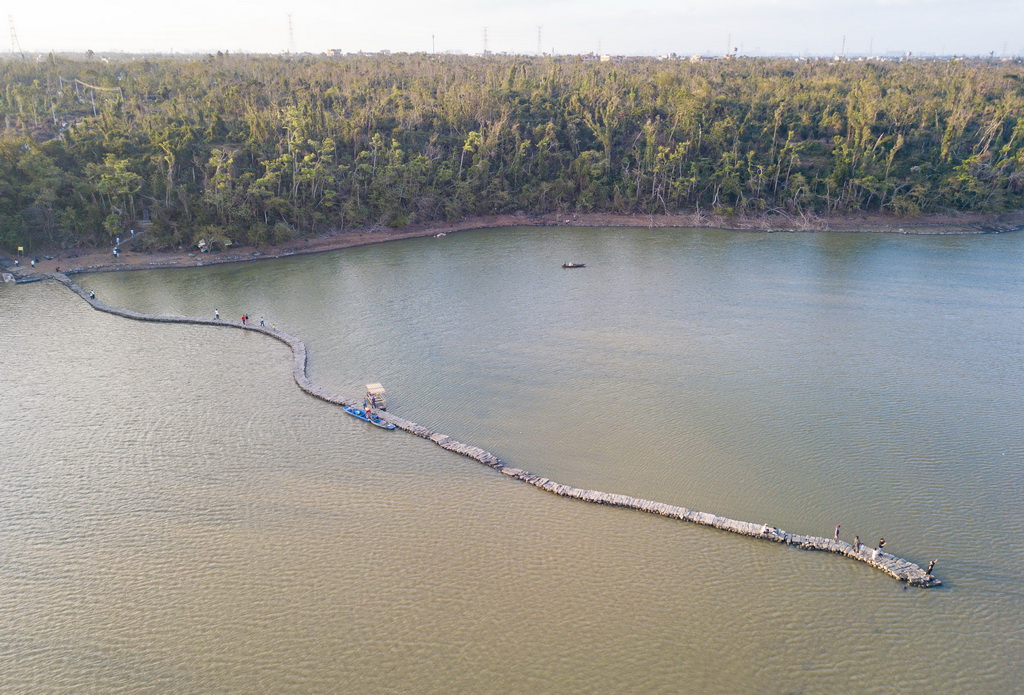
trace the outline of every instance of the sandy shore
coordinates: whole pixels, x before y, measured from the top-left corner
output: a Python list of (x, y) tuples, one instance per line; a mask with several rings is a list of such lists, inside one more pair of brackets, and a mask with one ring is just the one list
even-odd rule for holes
[(298, 254), (319, 252), (395, 240), (484, 228), (526, 226), (638, 227), (665, 228), (714, 228), (745, 231), (811, 232), (816, 231), (923, 234), (974, 234), (1003, 232), (1024, 229), (1024, 211), (999, 215), (936, 215), (905, 219), (869, 214), (827, 218), (772, 215), (753, 217), (722, 217), (694, 213), (669, 215), (553, 214), (535, 216), (503, 215), (467, 218), (458, 222), (410, 225), (401, 229), (380, 228), (333, 231), (317, 237), (297, 238), (279, 246), (235, 247), (221, 252), (201, 253), (194, 249), (136, 252), (131, 249), (135, 242), (131, 238), (122, 240), (120, 257), (115, 259), (110, 248), (37, 251), (40, 261), (33, 269), (26, 257), (20, 267), (14, 269), (12, 257), (0, 256), (3, 271), (14, 272), (20, 277), (38, 276), (59, 270), (72, 273), (135, 270), (168, 267), (190, 267), (282, 257)]

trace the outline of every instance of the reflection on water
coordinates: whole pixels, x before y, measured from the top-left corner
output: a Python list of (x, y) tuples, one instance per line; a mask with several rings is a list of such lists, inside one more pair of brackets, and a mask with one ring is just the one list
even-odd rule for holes
[[(100, 314), (52, 283), (0, 289), (0, 431), (5, 463), (0, 469), (0, 692), (413, 690), (417, 692), (836, 691), (912, 688), (1009, 691), (1021, 680), (1019, 624), (1024, 614), (1021, 500), (1024, 247), (1024, 236), (930, 237), (724, 233), (713, 230), (525, 229), (471, 232), (253, 264), (79, 278), (107, 302), (153, 312), (261, 317), (307, 340), (313, 381), (355, 396), (366, 381), (383, 381), (399, 414), (492, 451), (505, 460), (566, 483), (650, 498), (823, 536), (836, 524), (922, 563), (935, 556), (943, 590), (912, 590), (866, 567), (641, 514), (571, 502), (523, 486), (415, 438), (364, 426), (294, 388), (286, 347), (260, 336), (199, 327), (147, 325)], [(937, 659), (930, 647), (953, 636), (957, 645)], [(569, 258), (587, 263), (586, 270), (561, 270)]]

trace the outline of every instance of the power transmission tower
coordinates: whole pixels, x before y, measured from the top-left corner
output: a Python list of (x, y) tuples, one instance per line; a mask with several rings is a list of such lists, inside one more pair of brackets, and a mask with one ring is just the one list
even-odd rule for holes
[(488, 46), (487, 27), (483, 27), (483, 55), (488, 55)]
[(288, 50), (289, 53), (295, 53), (295, 42), (294, 35), (292, 18), (292, 14), (289, 12), (288, 17), (289, 47)]
[(537, 28), (538, 32), (537, 33), (538, 37), (537, 46), (537, 55), (540, 56), (542, 52), (542, 26), (538, 24)]
[(20, 55), (23, 60), (25, 59), (25, 55), (20, 45), (17, 35), (14, 21), (12, 15), (9, 15), (9, 22), (11, 41), (11, 46), (12, 54)]

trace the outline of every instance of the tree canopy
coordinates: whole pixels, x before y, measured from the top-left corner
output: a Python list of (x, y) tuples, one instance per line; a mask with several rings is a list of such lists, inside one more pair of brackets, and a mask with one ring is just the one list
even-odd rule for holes
[(920, 60), (900, 62), (770, 59), (592, 62), (577, 58), (408, 54), (342, 57), (218, 55), (110, 60), (51, 56), (41, 61), (0, 60), (3, 131), (0, 135), (0, 247), (104, 245), (147, 219), (156, 245), (190, 245), (200, 238), (260, 244), (333, 229), (455, 219), (474, 214), (570, 212), (663, 213), (700, 210), (722, 214), (838, 214), (869, 210), (907, 216), (936, 211), (1000, 212), (1024, 207), (1024, 89), (1019, 62)]

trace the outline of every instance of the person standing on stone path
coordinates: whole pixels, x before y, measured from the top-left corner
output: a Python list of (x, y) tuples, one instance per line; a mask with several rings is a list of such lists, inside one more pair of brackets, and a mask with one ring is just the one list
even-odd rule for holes
[(265, 327), (264, 317), (261, 316), (260, 319), (260, 327)]
[(840, 531), (841, 525), (837, 525), (835, 528), (834, 535), (834, 541), (838, 541), (839, 537), (839, 533)]
[(937, 561), (937, 560), (934, 559), (929, 562), (926, 571), (927, 574), (931, 574), (934, 567)]
[(215, 313), (214, 320), (219, 320), (220, 316), (219, 315), (219, 310), (215, 310)]
[(855, 552), (860, 552), (861, 547), (861, 543), (859, 537), (860, 536), (855, 535), (853, 546)]

